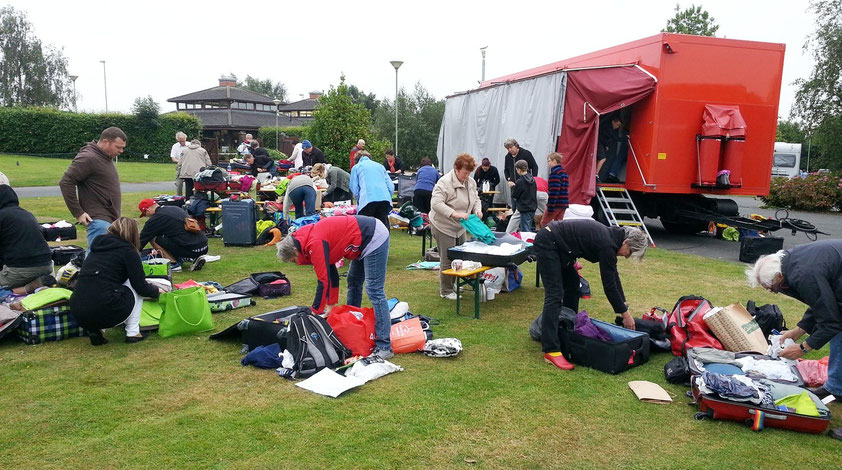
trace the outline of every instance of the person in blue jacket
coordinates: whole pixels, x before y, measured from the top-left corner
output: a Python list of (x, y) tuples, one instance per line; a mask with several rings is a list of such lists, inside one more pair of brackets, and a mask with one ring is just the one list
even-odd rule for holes
[(367, 151), (356, 152), (359, 159), (352, 169), (350, 177), (350, 188), (352, 193), (357, 201), (357, 214), (374, 217), (379, 220), (388, 228), (389, 224), (388, 215), (392, 208), (392, 198), (395, 188), (394, 184), (382, 164), (372, 161)]
[(430, 203), (432, 196), (432, 191), (440, 177), (438, 170), (432, 166), (432, 161), (428, 158), (422, 158), (420, 162), (420, 167), (417, 172), (417, 178), (413, 196), (413, 204), (422, 213), (430, 213)]

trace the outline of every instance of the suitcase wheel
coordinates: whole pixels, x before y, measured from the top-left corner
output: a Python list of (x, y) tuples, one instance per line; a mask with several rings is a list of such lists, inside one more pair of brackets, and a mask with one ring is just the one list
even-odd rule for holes
[(697, 420), (703, 420), (712, 418), (712, 415), (708, 412), (698, 412), (694, 414), (694, 419)]

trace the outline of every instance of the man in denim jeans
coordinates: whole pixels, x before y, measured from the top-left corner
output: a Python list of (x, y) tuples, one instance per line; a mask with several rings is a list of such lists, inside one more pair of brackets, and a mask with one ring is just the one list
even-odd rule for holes
[(91, 142), (82, 147), (59, 182), (60, 188), (67, 207), (78, 222), (86, 227), (88, 252), (93, 241), (98, 236), (104, 234), (109, 225), (121, 215), (121, 191), (119, 177), (113, 160), (123, 152), (127, 141), (126, 133), (116, 127), (109, 127), (102, 132), (99, 140)]
[[(803, 342), (790, 345), (780, 352), (780, 357), (796, 360), (813, 350), (822, 348), (825, 344), (829, 345), (828, 379), (824, 385), (810, 390), (821, 399), (833, 394), (836, 400), (842, 400), (842, 268), (842, 240), (822, 240), (760, 257), (752, 269), (745, 271), (751, 286), (760, 286), (774, 293), (781, 293), (800, 301), (809, 307), (796, 327), (783, 333), (781, 342), (790, 339), (796, 341), (806, 334), (810, 335)], [(842, 440), (842, 426), (829, 432), (832, 437)]]
[(363, 286), (375, 313), (375, 345), (371, 355), (386, 359), (393, 357), (390, 338), (391, 322), (385, 291), (385, 282), (389, 249), (389, 229), (372, 217), (358, 215), (325, 218), (315, 224), (305, 225), (286, 237), (278, 244), (277, 257), (283, 261), (296, 263), (300, 265), (312, 264), (318, 280), (312, 311), (315, 315), (329, 312), (325, 308), (338, 303), (339, 274), (335, 264), (345, 258), (351, 260), (347, 281), (348, 289), (346, 301), (348, 306), (361, 307)]

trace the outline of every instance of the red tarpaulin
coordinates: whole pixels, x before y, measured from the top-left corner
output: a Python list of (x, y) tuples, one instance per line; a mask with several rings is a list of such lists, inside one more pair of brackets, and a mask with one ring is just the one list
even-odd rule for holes
[(701, 135), (706, 136), (723, 136), (732, 138), (745, 136), (746, 123), (742, 117), (738, 106), (706, 104), (703, 114), (703, 122)]
[(599, 116), (630, 105), (648, 96), (654, 91), (656, 79), (636, 66), (626, 66), (572, 71), (567, 73), (567, 84), (561, 132), (557, 149), (564, 157), (564, 165), (569, 177), (569, 197), (572, 204), (588, 204), (595, 193), (595, 179), (596, 153), (599, 123)]

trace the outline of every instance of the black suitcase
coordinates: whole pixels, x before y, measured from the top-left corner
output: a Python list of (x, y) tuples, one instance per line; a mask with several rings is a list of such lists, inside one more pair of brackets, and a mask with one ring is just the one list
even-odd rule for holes
[(51, 257), (56, 267), (60, 267), (65, 265), (73, 259), (76, 255), (85, 251), (85, 249), (79, 246), (73, 245), (62, 245), (50, 247), (51, 251)]
[(739, 261), (747, 263), (753, 263), (761, 256), (774, 253), (782, 249), (783, 245), (784, 239), (780, 237), (772, 237), (744, 236), (740, 243)]
[(310, 307), (291, 306), (286, 308), (247, 318), (218, 333), (211, 335), (209, 339), (221, 340), (239, 338), (244, 347), (244, 351), (250, 351), (259, 346), (266, 346), (277, 342), (282, 350), (286, 349), (286, 342), (290, 319), (299, 312), (311, 312)]
[(47, 228), (42, 226), (42, 232), (46, 241), (69, 240), (77, 239), (77, 231), (75, 225), (68, 227), (53, 227)]
[(575, 364), (588, 367), (612, 374), (617, 374), (630, 368), (647, 362), (649, 358), (650, 340), (647, 333), (630, 330), (598, 320), (592, 320), (595, 325), (611, 335), (614, 341), (610, 343), (597, 339), (588, 337), (575, 333), (572, 328), (561, 328), (559, 332), (561, 341), (562, 352), (566, 359)]
[(254, 200), (249, 199), (238, 201), (222, 201), (222, 208), (223, 241), (225, 245), (252, 246), (256, 244), (257, 235), (256, 231), (257, 213), (257, 209)]

